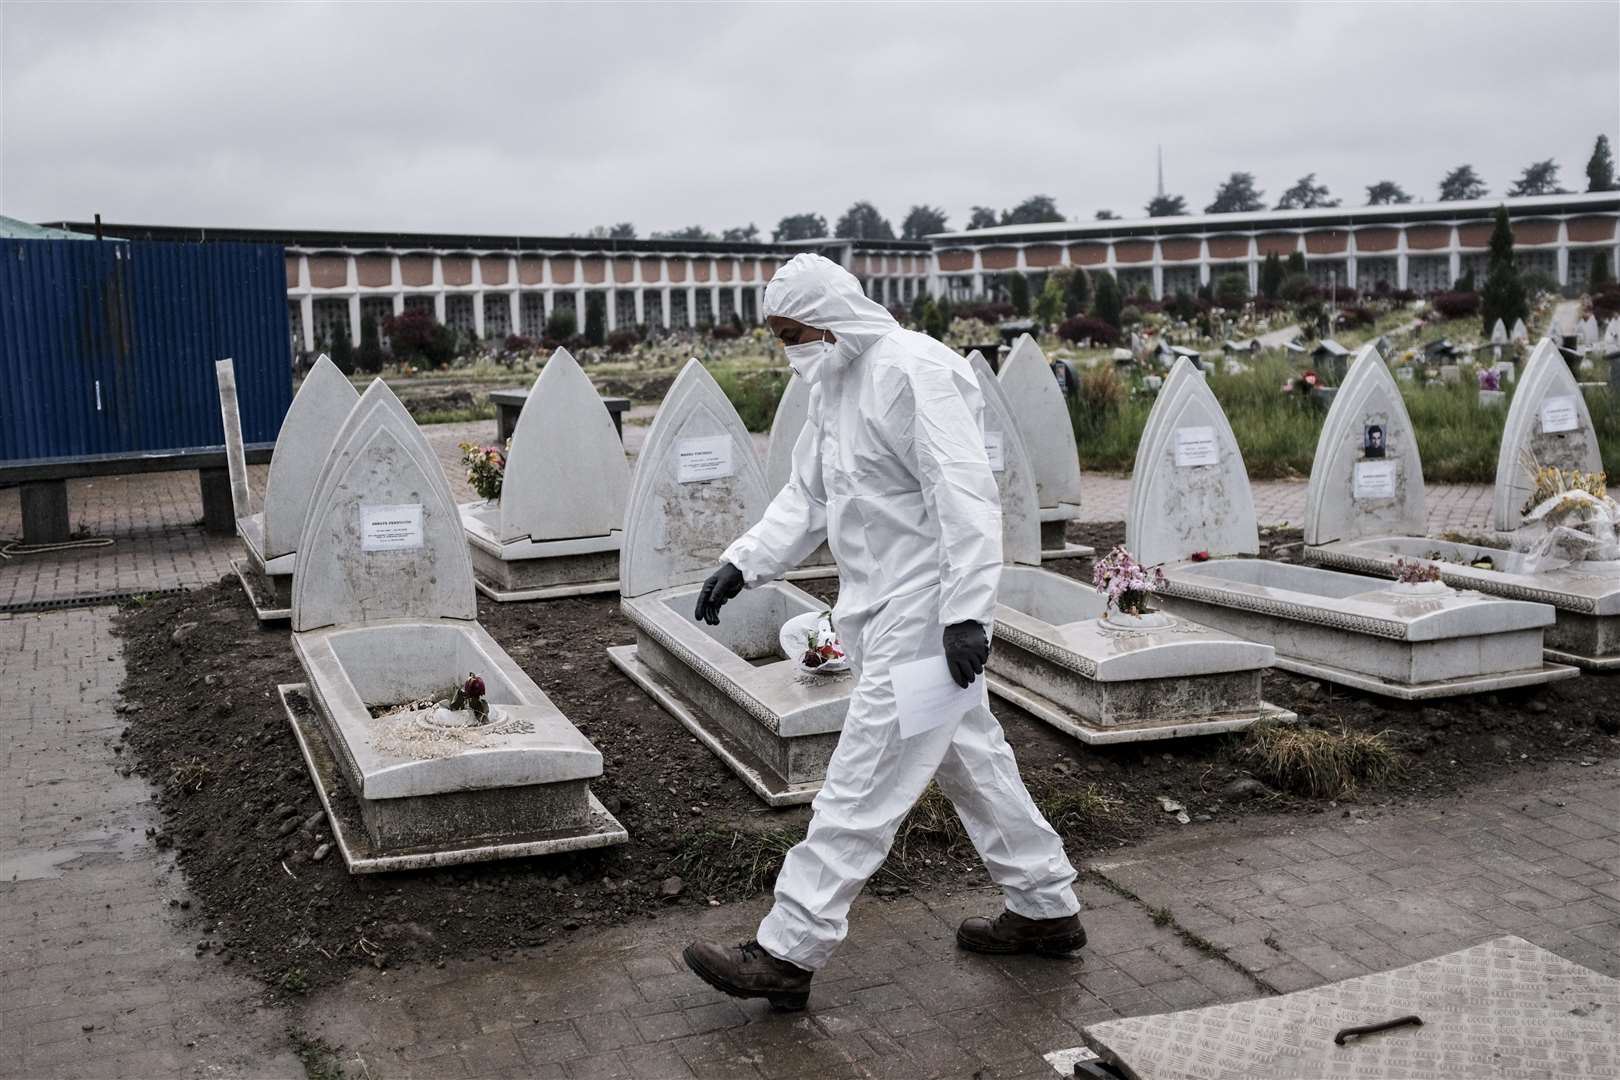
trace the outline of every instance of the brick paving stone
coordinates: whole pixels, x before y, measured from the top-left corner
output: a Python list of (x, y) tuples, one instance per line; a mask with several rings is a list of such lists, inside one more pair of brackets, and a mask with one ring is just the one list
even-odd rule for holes
[(158, 821), (145, 780), (117, 773), (121, 717), (113, 712), (123, 674), (119, 643), (111, 633), (111, 608), (0, 616), (0, 716), (5, 716), (0, 805), (0, 951), (6, 956), (0, 987), (0, 1076), (303, 1076), (303, 1069), (286, 1044), (284, 1018), (262, 1007), (259, 984), (227, 972), (213, 956), (197, 958), (192, 944), (209, 930), (196, 916), (173, 905), (188, 896), (170, 857), (155, 850), (145, 832)]

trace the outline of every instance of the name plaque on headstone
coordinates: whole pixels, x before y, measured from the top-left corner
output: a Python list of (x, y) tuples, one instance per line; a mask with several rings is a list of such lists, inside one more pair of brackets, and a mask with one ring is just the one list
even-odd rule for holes
[(998, 431), (985, 431), (984, 436), (984, 445), (990, 466), (994, 472), (1001, 472), (1006, 470), (1003, 441), (1003, 433)]
[(1548, 397), (1543, 403), (1540, 410), (1540, 425), (1543, 433), (1556, 433), (1575, 430), (1579, 426), (1577, 405), (1575, 399), (1568, 395)]
[(1218, 464), (1218, 448), (1213, 427), (1205, 426), (1180, 428), (1175, 431), (1175, 464), (1179, 467), (1209, 466)]
[(363, 552), (410, 550), (424, 547), (423, 506), (419, 504), (397, 504), (393, 505), (361, 505), (360, 510), (361, 544)]
[(734, 474), (732, 455), (732, 439), (726, 435), (685, 438), (679, 441), (677, 448), (677, 482), (684, 484), (728, 477)]
[(1357, 462), (1353, 469), (1352, 493), (1354, 500), (1368, 500), (1394, 498), (1396, 494), (1396, 460), (1371, 460)]

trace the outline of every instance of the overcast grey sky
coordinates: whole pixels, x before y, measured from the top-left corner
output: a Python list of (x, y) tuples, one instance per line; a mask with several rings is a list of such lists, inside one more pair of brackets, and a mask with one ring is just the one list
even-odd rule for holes
[(1620, 3), (1248, 5), (987, 5), (135, 4), (0, 4), (0, 213), (31, 220), (84, 219), (166, 224), (567, 234), (626, 219), (642, 233), (697, 223), (715, 230), (813, 209), (832, 220), (855, 199), (871, 199), (897, 226), (911, 203), (942, 205), (959, 228), (974, 203), (1004, 208), (1035, 192), (1051, 194), (1069, 217), (1089, 219), (1099, 207), (1136, 217), (1153, 191), (1155, 145), (1163, 143), (1167, 186), (1198, 212), (1231, 170), (1254, 171), (1269, 203), (1302, 174), (1313, 171), (1351, 206), (1364, 202), (1364, 186), (1387, 177), (1429, 201), (1445, 169), (1469, 161), (1498, 195), (1529, 161), (1556, 157), (1565, 188), (1585, 190), (1584, 166), (1598, 132), (1620, 139)]

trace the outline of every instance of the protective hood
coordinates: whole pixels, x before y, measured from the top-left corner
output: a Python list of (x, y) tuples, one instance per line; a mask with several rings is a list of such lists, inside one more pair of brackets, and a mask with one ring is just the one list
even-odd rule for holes
[(828, 362), (831, 367), (842, 367), (900, 326), (884, 307), (866, 296), (856, 278), (837, 264), (818, 254), (798, 254), (778, 271), (766, 287), (764, 302), (764, 315), (786, 317), (814, 328), (831, 330), (838, 342)]

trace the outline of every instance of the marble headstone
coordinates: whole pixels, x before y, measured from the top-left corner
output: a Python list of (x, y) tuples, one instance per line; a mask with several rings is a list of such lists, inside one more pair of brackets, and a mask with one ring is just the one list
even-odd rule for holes
[(239, 520), (250, 514), (250, 491), (247, 476), (244, 444), (241, 428), (233, 359), (227, 358), (216, 362), (216, 375), (220, 404), (228, 473), (230, 482), (234, 517)]
[(1523, 506), (1532, 493), (1532, 468), (1553, 466), (1596, 473), (1603, 470), (1596, 434), (1584, 396), (1555, 342), (1544, 338), (1534, 349), (1522, 373), (1506, 417), (1497, 463), (1492, 520), (1493, 528), (1509, 532), (1519, 527)]
[(317, 481), (297, 549), (291, 608), (294, 631), (368, 623), (388, 619), (476, 619), (473, 575), (460, 518), (438, 458), (413, 420), (381, 379), (375, 379), (361, 395), (339, 429)]
[(1034, 467), (1008, 400), (997, 377), (981, 354), (975, 350), (968, 359), (979, 384), (984, 403), (983, 424), (986, 444), (1001, 501), (1004, 562), (1038, 565), (1041, 560), (1040, 521)]
[(317, 479), (337, 434), (360, 396), (352, 384), (324, 353), (317, 358), (292, 401), (279, 432), (269, 468), (264, 501), (264, 559), (268, 560), (295, 552)]
[(1215, 556), (1258, 553), (1258, 530), (1247, 473), (1234, 434), (1204, 375), (1186, 359), (1178, 360), (1152, 408), (1135, 459), (1126, 525), (1126, 548), (1143, 564), (1181, 561), (1200, 550)]
[(1516, 320), (1510, 331), (1510, 341), (1515, 343), (1526, 344), (1529, 340), (1528, 330), (1522, 318)]
[(1424, 480), (1415, 433), (1397, 384), (1374, 346), (1366, 345), (1358, 353), (1329, 410), (1316, 447), (1308, 489), (1303, 531), (1305, 544), (1314, 545), (1373, 536), (1422, 535), (1426, 527)]
[(1001, 367), (999, 382), (1033, 463), (1039, 507), (1050, 509), (1062, 504), (1081, 505), (1081, 474), (1073, 428), (1063, 392), (1039, 347), (1030, 335), (1024, 334), (1017, 341)]
[(723, 549), (759, 520), (769, 502), (766, 480), (746, 428), (722, 390), (700, 362), (692, 358), (682, 370), (663, 401), (640, 454), (626, 509), (620, 559), (620, 594), (626, 599), (704, 579), (715, 569)]
[(1599, 343), (1601, 333), (1595, 316), (1589, 315), (1577, 325), (1577, 342), (1585, 348)]
[(550, 357), (532, 387), (513, 430), (500, 502), (499, 537), (503, 543), (526, 538), (538, 542), (607, 535), (621, 527), (629, 486), (629, 470), (616, 427), (589, 378), (568, 351), (559, 347)]
[(792, 375), (774, 414), (769, 438), (765, 468), (768, 492), (774, 497), (787, 483), (791, 475), (793, 450), (807, 420), (811, 391), (810, 385), (796, 375)]
[(1609, 345), (1620, 345), (1620, 317), (1613, 317), (1605, 324), (1602, 339), (1603, 343)]
[(1500, 317), (1495, 323), (1492, 329), (1489, 340), (1492, 345), (1498, 346), (1507, 344), (1509, 340), (1507, 329)]

